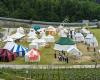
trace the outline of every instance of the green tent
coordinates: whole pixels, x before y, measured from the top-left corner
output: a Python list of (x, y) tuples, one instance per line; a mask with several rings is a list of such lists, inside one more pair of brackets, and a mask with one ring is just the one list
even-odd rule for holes
[(71, 38), (65, 37), (61, 37), (56, 43), (56, 44), (63, 45), (74, 45), (75, 43)]
[(36, 30), (34, 31), (36, 31), (40, 29), (40, 25), (33, 25), (32, 28)]

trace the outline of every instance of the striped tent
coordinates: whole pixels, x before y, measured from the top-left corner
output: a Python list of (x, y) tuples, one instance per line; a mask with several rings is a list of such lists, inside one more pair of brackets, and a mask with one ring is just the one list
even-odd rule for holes
[(26, 48), (20, 45), (14, 45), (12, 49), (10, 50), (13, 52), (17, 54), (17, 56), (23, 56), (28, 52), (28, 48)]

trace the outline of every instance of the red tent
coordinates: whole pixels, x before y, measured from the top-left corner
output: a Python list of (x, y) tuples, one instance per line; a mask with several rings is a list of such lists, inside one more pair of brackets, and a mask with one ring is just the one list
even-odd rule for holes
[(8, 62), (16, 59), (16, 54), (6, 49), (0, 49), (0, 61)]
[(26, 54), (25, 55), (25, 62), (36, 62), (40, 61), (40, 57), (41, 53), (40, 51), (34, 48), (32, 49)]

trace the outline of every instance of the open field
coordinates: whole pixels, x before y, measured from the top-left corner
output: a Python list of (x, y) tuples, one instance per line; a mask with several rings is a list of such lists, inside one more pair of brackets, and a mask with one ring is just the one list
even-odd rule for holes
[[(42, 53), (40, 62), (36, 63), (25, 63), (24, 61), (24, 57), (16, 57), (18, 58), (14, 61), (10, 62), (5, 63), (7, 62), (0, 62), (0, 64), (6, 63), (7, 64), (66, 64), (68, 65), (73, 64), (95, 64), (96, 61), (99, 65), (100, 61), (100, 56), (99, 58), (100, 54), (97, 53), (99, 52), (94, 53), (92, 48), (90, 52), (87, 51), (87, 46), (83, 43), (78, 43), (77, 46), (79, 50), (83, 53), (82, 57), (79, 59), (77, 59), (73, 56), (67, 53), (66, 53), (69, 57), (69, 63), (68, 64), (66, 62), (61, 62), (56, 59), (54, 59), (54, 53), (53, 46), (54, 48), (54, 43), (53, 43), (49, 45), (51, 45), (51, 46), (47, 48), (45, 48), (45, 47), (40, 49), (40, 50)], [(99, 36), (100, 32), (100, 29), (90, 29), (91, 32), (93, 32), (97, 39), (99, 43), (99, 46), (97, 50), (100, 49), (100, 34)], [(25, 42), (25, 41), (20, 42), (22, 43), (18, 43), (26, 47), (28, 47), (28, 44), (30, 44)], [(56, 35), (55, 38), (57, 40), (60, 38)]]

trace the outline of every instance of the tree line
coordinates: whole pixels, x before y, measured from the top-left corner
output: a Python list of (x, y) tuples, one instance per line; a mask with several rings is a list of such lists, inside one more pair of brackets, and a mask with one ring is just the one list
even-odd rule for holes
[(67, 15), (67, 17), (69, 21), (69, 22), (73, 22), (78, 21), (85, 19), (91, 20), (96, 19), (100, 20), (100, 4), (96, 3), (96, 1), (94, 0), (0, 0), (0, 16), (3, 17), (10, 17), (15, 18), (26, 19), (33, 20), (46, 21), (50, 21), (61, 22)]

